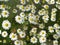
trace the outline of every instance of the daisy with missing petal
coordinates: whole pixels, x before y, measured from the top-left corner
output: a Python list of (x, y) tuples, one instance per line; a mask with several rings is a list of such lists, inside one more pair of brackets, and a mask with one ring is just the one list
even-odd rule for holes
[(8, 30), (11, 28), (11, 24), (8, 20), (4, 20), (2, 23), (2, 25), (3, 29)]
[(40, 37), (39, 40), (40, 43), (42, 43), (46, 42), (46, 37)]
[(31, 37), (30, 41), (32, 41), (30, 42), (34, 44), (37, 43), (37, 38), (35, 37)]
[(8, 35), (7, 31), (3, 31), (2, 33), (2, 37), (7, 37)]
[(14, 41), (14, 44), (16, 45), (20, 45), (20, 41), (19, 40), (15, 40), (17, 41)]
[(1, 14), (3, 17), (7, 18), (9, 16), (9, 12), (7, 10), (3, 10)]
[(12, 41), (17, 40), (17, 34), (16, 33), (14, 34), (15, 33), (10, 33), (9, 38), (11, 38)]
[(41, 1), (39, 0), (34, 0), (34, 3), (37, 4)]

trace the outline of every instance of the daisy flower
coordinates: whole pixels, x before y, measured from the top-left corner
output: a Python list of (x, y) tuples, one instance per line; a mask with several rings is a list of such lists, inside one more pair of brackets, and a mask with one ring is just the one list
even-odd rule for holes
[(2, 33), (2, 37), (7, 37), (8, 35), (7, 31), (3, 31)]
[(23, 23), (24, 23), (24, 18), (22, 18), (22, 17), (18, 15), (15, 17), (15, 21), (20, 24)]
[(17, 9), (13, 9), (13, 13), (17, 13)]
[(18, 6), (18, 7), (21, 11), (25, 11), (25, 6), (21, 5)]
[(58, 45), (58, 41), (56, 40), (54, 40), (53, 43), (53, 45)]
[(45, 43), (46, 41), (46, 37), (40, 37), (39, 40), (40, 43)]
[(20, 35), (20, 38), (25, 38), (26, 34), (25, 32), (21, 31), (19, 35)]
[(55, 29), (60, 29), (60, 28), (59, 24), (55, 23), (54, 26)]
[(34, 44), (37, 43), (37, 38), (35, 37), (31, 37), (30, 42)]
[(46, 9), (48, 9), (50, 7), (47, 5), (42, 6)]
[(44, 29), (45, 26), (42, 22), (40, 25), (39, 23), (39, 28)]
[(17, 41), (14, 41), (14, 44), (16, 45), (20, 45), (20, 41), (19, 40), (15, 40)]
[(3, 29), (8, 30), (11, 28), (11, 24), (8, 20), (4, 20), (2, 23), (2, 25)]
[(24, 18), (25, 14), (26, 13), (22, 12), (21, 11), (20, 16)]
[(30, 5), (26, 5), (28, 6), (25, 6), (25, 10), (28, 11), (30, 11)]
[(34, 0), (34, 3), (37, 4), (41, 1), (39, 0)]
[(41, 30), (39, 34), (41, 35), (39, 36), (46, 36), (46, 31), (45, 30)]
[(10, 33), (9, 38), (11, 38), (12, 41), (17, 40), (17, 34), (16, 33), (14, 34), (15, 33)]
[(54, 31), (54, 27), (50, 26), (49, 25), (48, 29), (50, 33), (53, 33)]
[(6, 7), (6, 5), (0, 5), (0, 9), (5, 9)]
[(26, 3), (26, 1), (24, 0), (20, 0), (22, 5), (25, 5)]
[(17, 28), (17, 30), (18, 35), (21, 31), (20, 27), (18, 30)]
[(3, 17), (7, 18), (9, 16), (9, 12), (7, 10), (3, 10), (1, 14)]
[(54, 39), (58, 39), (59, 38), (58, 34), (54, 34), (53, 37)]
[(29, 32), (35, 34), (37, 32), (37, 28), (32, 28), (31, 32)]

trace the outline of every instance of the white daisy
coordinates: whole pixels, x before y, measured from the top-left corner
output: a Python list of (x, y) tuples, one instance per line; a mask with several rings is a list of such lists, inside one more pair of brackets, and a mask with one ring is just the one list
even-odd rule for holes
[(56, 3), (56, 4), (60, 4), (60, 0), (57, 0)]
[(34, 0), (34, 3), (37, 4), (41, 1), (39, 0)]
[(27, 5), (25, 8), (26, 11), (30, 11), (30, 5)]
[(60, 28), (59, 24), (55, 23), (54, 26), (55, 29), (60, 29)]
[(48, 9), (50, 7), (47, 5), (42, 6), (46, 9)]
[(60, 30), (58, 29), (55, 30), (58, 36), (60, 37)]
[(11, 28), (11, 24), (8, 20), (4, 20), (2, 23), (2, 25), (3, 29), (8, 30)]
[(25, 38), (26, 34), (25, 32), (21, 31), (19, 35), (20, 35), (21, 38)]
[(21, 4), (24, 5), (26, 4), (26, 1), (24, 0), (20, 0)]
[(44, 13), (42, 10), (41, 10), (39, 10), (38, 13), (40, 16), (45, 14)]
[(50, 33), (53, 33), (54, 31), (54, 27), (50, 26), (49, 25), (48, 29)]
[(21, 11), (25, 11), (25, 6), (21, 5), (18, 6), (18, 7)]
[(58, 10), (55, 8), (53, 8), (52, 11), (55, 12)]
[(9, 12), (7, 10), (3, 10), (1, 14), (3, 17), (7, 18), (9, 16)]
[(0, 5), (0, 9), (3, 9), (4, 10), (6, 6), (7, 5)]
[(55, 15), (56, 17), (56, 11), (54, 9), (51, 13), (52, 17), (53, 16)]
[(41, 18), (44, 20), (49, 20), (49, 16), (47, 15), (45, 15)]
[(21, 29), (17, 29), (17, 30), (18, 35), (21, 31)]
[(41, 24), (39, 24), (39, 28), (43, 29), (45, 26), (43, 23)]
[(17, 9), (13, 9), (13, 13), (17, 13)]
[(20, 14), (21, 17), (24, 17), (25, 15), (24, 11), (23, 13), (22, 11)]
[(35, 14), (36, 10), (34, 8), (33, 10), (32, 8), (31, 13)]
[(56, 6), (59, 10), (60, 8), (60, 4), (56, 4)]
[(3, 31), (2, 33), (2, 37), (7, 37), (8, 35), (7, 31)]
[(17, 15), (15, 18), (15, 21), (20, 24), (23, 23), (24, 23), (24, 18), (22, 18), (22, 17)]
[(15, 40), (17, 41), (14, 41), (14, 44), (16, 45), (20, 45), (20, 41), (19, 40)]
[(51, 21), (56, 21), (56, 18), (52, 17), (51, 16)]
[(37, 32), (37, 28), (32, 28), (31, 32), (35, 34)]
[(55, 4), (55, 0), (50, 0), (50, 4)]
[(46, 2), (49, 2), (51, 0), (46, 0)]
[(40, 37), (39, 40), (40, 43), (42, 43), (46, 42), (46, 37)]
[(30, 4), (30, 9), (36, 9), (36, 7), (33, 3), (31, 6)]
[(60, 37), (56, 34), (54, 34), (53, 37), (54, 39), (58, 39)]
[(54, 40), (53, 43), (53, 45), (58, 45), (58, 41), (56, 40)]
[(34, 44), (37, 43), (37, 38), (35, 37), (31, 37), (30, 41), (32, 41), (30, 42)]
[(39, 34), (41, 35), (39, 36), (46, 36), (46, 31), (45, 30), (41, 30)]
[(17, 34), (16, 33), (14, 34), (15, 33), (10, 33), (9, 38), (11, 38), (12, 41), (17, 40)]

